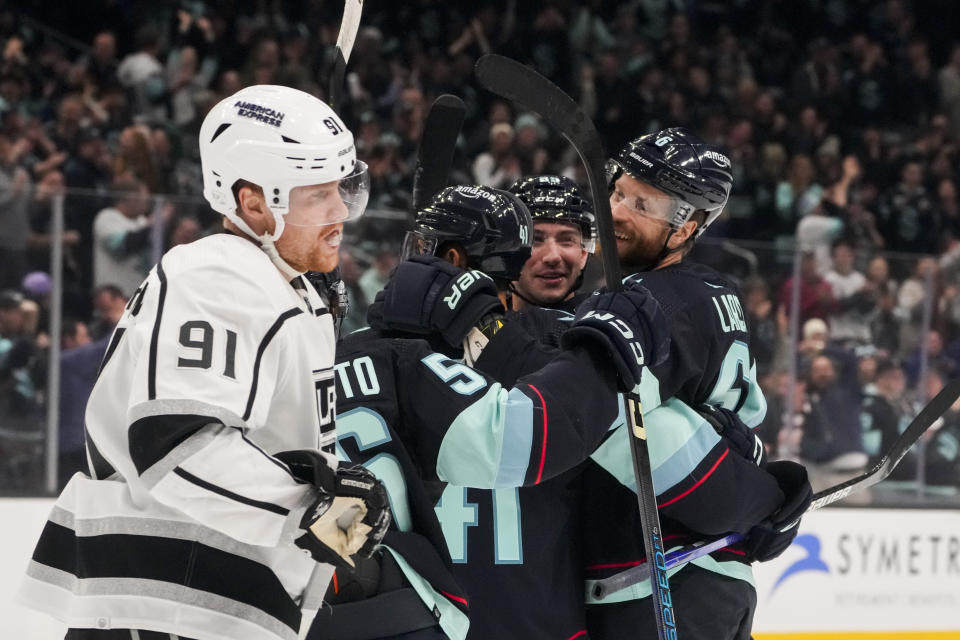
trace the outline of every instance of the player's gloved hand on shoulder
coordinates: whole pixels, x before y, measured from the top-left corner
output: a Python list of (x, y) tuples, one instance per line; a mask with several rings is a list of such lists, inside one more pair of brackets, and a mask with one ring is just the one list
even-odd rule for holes
[(609, 353), (619, 373), (621, 391), (630, 391), (639, 383), (643, 367), (657, 364), (669, 357), (670, 333), (665, 318), (656, 300), (644, 286), (634, 283), (625, 283), (623, 291), (613, 292), (601, 290), (583, 301), (576, 309), (575, 319), (570, 329), (562, 335), (561, 344), (565, 349), (588, 341), (598, 345)]
[(414, 256), (400, 264), (384, 289), (383, 323), (390, 329), (423, 335), (439, 333), (450, 346), (459, 347), (471, 328), (490, 312), (504, 311), (495, 284), (490, 277), (477, 270), (463, 270), (436, 256)]
[(278, 453), (274, 457), (287, 465), (295, 477), (312, 485), (319, 491), (315, 500), (306, 511), (299, 526), (306, 532), (294, 541), (297, 546), (309, 551), (314, 560), (339, 567), (353, 568), (355, 564), (351, 556), (370, 557), (386, 533), (390, 523), (389, 505), (384, 487), (371, 472), (359, 465), (341, 465), (334, 471), (319, 452), (310, 450), (297, 450)]
[(764, 562), (777, 557), (787, 549), (796, 537), (802, 515), (812, 502), (813, 493), (805, 467), (793, 461), (775, 461), (767, 464), (765, 470), (774, 476), (785, 496), (784, 504), (767, 519), (751, 529), (744, 543), (744, 548), (750, 560)]
[(753, 462), (759, 467), (764, 468), (766, 464), (766, 450), (755, 430), (746, 425), (735, 412), (718, 406), (704, 404), (697, 407), (697, 411), (711, 424), (718, 434), (726, 440), (728, 446), (742, 457)]

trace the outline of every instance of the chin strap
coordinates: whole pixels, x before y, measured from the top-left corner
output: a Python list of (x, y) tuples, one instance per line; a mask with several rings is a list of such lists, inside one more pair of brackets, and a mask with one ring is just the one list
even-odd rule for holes
[[(540, 302), (536, 302), (523, 295), (516, 287), (514, 283), (510, 282), (507, 288), (507, 296), (515, 295), (524, 301), (529, 305), (535, 307), (551, 307)], [(582, 269), (576, 280), (563, 296), (559, 302), (567, 301), (582, 285), (584, 280), (584, 273), (585, 269)], [(508, 309), (512, 309), (512, 304), (508, 299)]]
[(671, 228), (665, 240), (661, 249), (653, 260), (647, 263), (641, 264), (630, 265), (624, 269), (625, 276), (631, 273), (636, 273), (653, 270), (657, 268), (667, 256), (683, 249), (684, 243), (673, 249), (669, 249), (667, 245), (671, 237), (676, 231), (676, 229)]
[(291, 280), (302, 275), (305, 271), (300, 271), (295, 269), (280, 256), (275, 246), (273, 237), (268, 233), (265, 233), (258, 237), (261, 249), (266, 253), (274, 265), (284, 276), (287, 281)]

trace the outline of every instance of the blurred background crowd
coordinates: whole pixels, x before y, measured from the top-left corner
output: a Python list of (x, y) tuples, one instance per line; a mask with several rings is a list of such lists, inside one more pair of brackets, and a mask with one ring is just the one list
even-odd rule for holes
[[(368, 214), (352, 227), (341, 265), (352, 303), (345, 330), (362, 327), (365, 307), (395, 265), (403, 231), (410, 225), (411, 178), (424, 117), (435, 96), (448, 92), (463, 98), (468, 111), (450, 180), (504, 188), (523, 175), (558, 172), (583, 182), (586, 176), (571, 149), (538, 118), (477, 88), (472, 65), (482, 53), (498, 52), (526, 62), (561, 86), (591, 114), (610, 151), (642, 133), (681, 124), (729, 150), (736, 174), (728, 209), (693, 256), (737, 278), (744, 294), (758, 371), (770, 405), (761, 433), (772, 453), (800, 457), (823, 475), (855, 473), (872, 464), (923, 404), (960, 370), (960, 15), (950, 0), (545, 0), (537, 3), (514, 0), (366, 0), (361, 28), (349, 63), (343, 115), (372, 174)], [(57, 433), (60, 482), (82, 464), (82, 411), (110, 332), (134, 289), (164, 250), (219, 230), (219, 218), (203, 201), (197, 142), (199, 125), (210, 106), (249, 83), (288, 84), (322, 96), (343, 6), (339, 0), (251, 0), (156, 2), (117, 0), (41, 4), (0, 0), (0, 493), (51, 491), (42, 463), (50, 434)], [(960, 484), (960, 406), (955, 405), (896, 474), (910, 491), (949, 494)], [(51, 314), (56, 311), (60, 340), (51, 359)], [(51, 278), (51, 254), (62, 260), (62, 278)], [(47, 386), (51, 366), (59, 370), (55, 394)]]

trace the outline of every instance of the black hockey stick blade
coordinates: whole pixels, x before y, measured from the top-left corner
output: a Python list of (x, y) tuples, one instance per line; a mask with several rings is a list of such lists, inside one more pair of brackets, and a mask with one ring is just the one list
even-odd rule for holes
[[(857, 491), (873, 486), (889, 476), (909, 450), (922, 436), (960, 397), (960, 378), (949, 382), (921, 411), (889, 448), (878, 463), (870, 470), (852, 479), (817, 492), (808, 510), (815, 510), (842, 499)], [(743, 540), (743, 535), (731, 534), (726, 536), (707, 541), (701, 541), (666, 554), (665, 566), (668, 570)], [(639, 565), (609, 577), (595, 582), (591, 590), (593, 597), (599, 600), (626, 587), (643, 582), (649, 578), (649, 568), (645, 565)]]
[(458, 139), (465, 117), (464, 103), (459, 97), (444, 93), (436, 99), (428, 112), (419, 144), (416, 167), (413, 179), (413, 189), (412, 196), (414, 213), (424, 208), (437, 193), (447, 186), (450, 171)]
[(481, 57), (476, 64), (475, 73), (479, 84), (491, 92), (520, 104), (537, 113), (558, 131), (574, 148), (587, 170), (597, 225), (601, 259), (607, 287), (617, 291), (622, 286), (606, 183), (603, 178), (606, 155), (594, 124), (573, 99), (549, 80), (531, 68), (515, 60), (496, 54), (488, 54)]
[(358, 32), (362, 12), (363, 0), (345, 0), (343, 15), (336, 45), (335, 58), (329, 79), (328, 92), (328, 103), (334, 111), (339, 112), (343, 91), (346, 67)]
[[(594, 124), (570, 96), (546, 78), (529, 67), (509, 58), (495, 54), (487, 54), (478, 60), (475, 71), (479, 83), (489, 91), (518, 103), (536, 112), (564, 136), (577, 152), (587, 171), (598, 230), (603, 268), (607, 287), (612, 290), (621, 290), (621, 275), (614, 237), (612, 215), (603, 171), (606, 157), (601, 140)], [(624, 397), (625, 410), (631, 429), (630, 446), (647, 562), (657, 570), (650, 576), (652, 598), (658, 635), (661, 640), (677, 638), (675, 617), (664, 560), (661, 529), (652, 477), (652, 470), (639, 399), (632, 393)]]

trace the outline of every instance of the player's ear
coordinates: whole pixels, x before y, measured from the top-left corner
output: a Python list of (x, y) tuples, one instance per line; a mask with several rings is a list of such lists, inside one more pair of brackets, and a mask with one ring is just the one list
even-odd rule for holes
[(675, 249), (683, 245), (688, 239), (692, 237), (699, 224), (696, 220), (689, 220), (685, 223), (671, 235), (668, 241), (668, 249)]
[(259, 234), (265, 231), (272, 233), (275, 222), (266, 202), (261, 189), (255, 185), (246, 183), (237, 190), (236, 195), (238, 206), (238, 214), (250, 226), (252, 230)]
[(450, 263), (462, 269), (466, 269), (468, 267), (467, 254), (456, 247), (452, 246), (442, 252), (441, 258)]

